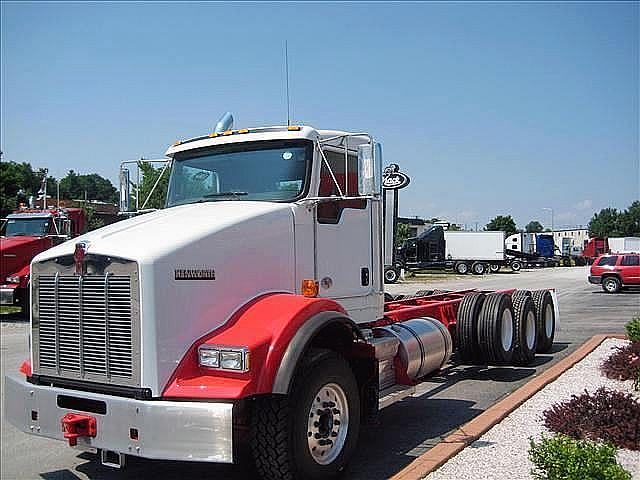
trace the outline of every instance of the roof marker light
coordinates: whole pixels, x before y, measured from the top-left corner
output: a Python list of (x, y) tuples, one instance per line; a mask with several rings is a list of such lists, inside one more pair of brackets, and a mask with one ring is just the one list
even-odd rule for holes
[(235, 132), (232, 130), (228, 130), (226, 131), (225, 131), (221, 134), (224, 136), (232, 135)]
[(301, 130), (301, 126), (289, 126), (287, 127), (288, 131), (299, 131)]
[(176, 141), (171, 145), (173, 146), (177, 146), (181, 144), (183, 142), (179, 140), (178, 140)]
[(218, 136), (219, 134), (215, 132), (211, 133), (208, 135), (210, 138), (214, 138)]
[(240, 134), (244, 134), (249, 133), (249, 130), (247, 129), (241, 129), (237, 130), (237, 133)]

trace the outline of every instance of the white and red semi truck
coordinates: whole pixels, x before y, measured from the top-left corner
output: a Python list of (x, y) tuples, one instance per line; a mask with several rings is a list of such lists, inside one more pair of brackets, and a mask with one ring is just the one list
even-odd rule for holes
[(5, 407), (8, 420), (26, 433), (67, 441), (71, 446), (99, 451), (103, 464), (122, 466), (127, 455), (156, 459), (229, 463), (240, 461), (238, 453), (247, 444), (262, 478), (331, 478), (343, 470), (355, 450), (361, 423), (373, 418), (379, 410), (413, 393), (421, 379), (444, 366), (455, 348), (461, 360), (489, 364), (528, 364), (537, 352), (551, 349), (558, 306), (552, 291), (453, 292), (386, 301), (383, 286), (383, 211), (381, 189), (381, 149), (368, 134), (318, 130), (305, 125), (233, 130), (227, 125), (211, 134), (176, 143), (166, 151), (172, 162), (166, 208), (105, 227), (39, 254), (32, 262), (31, 358), (5, 380)]

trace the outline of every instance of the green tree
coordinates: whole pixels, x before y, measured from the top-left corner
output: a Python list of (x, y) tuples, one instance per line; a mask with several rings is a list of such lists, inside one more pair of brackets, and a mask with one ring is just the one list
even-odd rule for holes
[(543, 231), (543, 227), (541, 223), (540, 222), (536, 220), (531, 220), (525, 227), (525, 231), (528, 233), (539, 233)]
[(640, 236), (640, 201), (636, 200), (625, 211), (620, 213), (618, 217), (618, 229), (623, 236)]
[(398, 246), (402, 245), (411, 235), (410, 225), (403, 223), (398, 223), (396, 232), (395, 241), (395, 245)]
[[(138, 207), (142, 208), (146, 201), (145, 209), (150, 208), (163, 208), (165, 204), (167, 194), (169, 178), (169, 173), (168, 169), (163, 172), (164, 166), (156, 168), (150, 163), (139, 162), (139, 167), (142, 175), (142, 179), (140, 183), (139, 194), (139, 203)], [(163, 174), (156, 188), (152, 191), (153, 186), (155, 185), (156, 181), (161, 174)], [(151, 197), (147, 200), (151, 193)]]
[[(3, 217), (17, 208), (20, 203), (26, 203), (29, 196), (37, 197), (44, 171), (34, 171), (30, 164), (25, 162), (20, 163), (9, 161), (0, 163), (0, 213)], [(48, 190), (48, 193), (55, 192), (55, 181), (52, 176), (47, 178), (47, 188), (53, 188), (53, 190)]]
[(592, 237), (612, 237), (623, 236), (623, 232), (619, 231), (619, 219), (620, 215), (616, 208), (604, 208), (599, 213), (595, 213), (588, 225), (589, 235)]
[(486, 225), (485, 230), (488, 231), (504, 231), (506, 236), (509, 236), (517, 232), (516, 224), (514, 220), (511, 215), (499, 215), (494, 218)]
[(77, 174), (74, 170), (70, 170), (65, 177), (60, 180), (60, 193), (62, 198), (73, 200), (84, 200), (86, 191), (86, 198), (89, 200), (97, 200), (112, 203), (117, 202), (117, 190), (109, 180), (95, 173), (89, 174)]

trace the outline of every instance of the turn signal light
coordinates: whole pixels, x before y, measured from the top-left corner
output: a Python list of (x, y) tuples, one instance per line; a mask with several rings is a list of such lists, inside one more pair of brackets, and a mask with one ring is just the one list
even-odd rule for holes
[(317, 297), (319, 290), (319, 285), (317, 281), (310, 279), (304, 279), (302, 282), (302, 286), (301, 291), (303, 296), (308, 297)]

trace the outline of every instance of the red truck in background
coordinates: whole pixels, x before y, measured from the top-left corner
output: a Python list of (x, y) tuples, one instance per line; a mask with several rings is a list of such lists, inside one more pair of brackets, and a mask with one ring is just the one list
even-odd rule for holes
[(581, 256), (584, 260), (585, 264), (589, 265), (593, 264), (594, 260), (601, 255), (609, 252), (609, 247), (607, 238), (594, 237), (589, 240), (585, 241), (585, 245)]
[(70, 238), (85, 232), (87, 227), (87, 220), (85, 212), (80, 208), (51, 209), (20, 209), (4, 218), (0, 234), (0, 304), (20, 306), (24, 314), (28, 314), (29, 309), (30, 262), (38, 254)]

